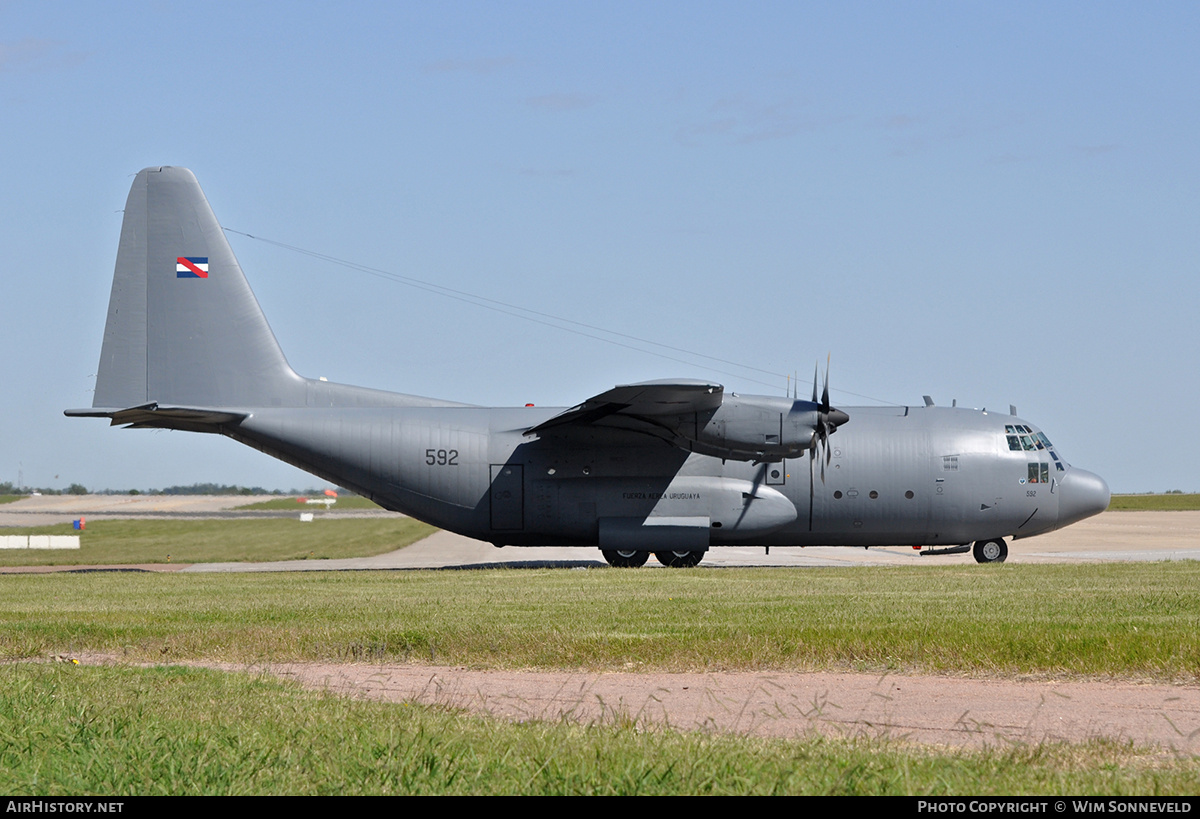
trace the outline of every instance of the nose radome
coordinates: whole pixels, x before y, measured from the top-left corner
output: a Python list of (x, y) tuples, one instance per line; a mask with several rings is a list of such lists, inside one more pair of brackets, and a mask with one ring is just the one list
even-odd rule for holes
[(1100, 513), (1108, 507), (1111, 497), (1108, 485), (1100, 476), (1082, 469), (1070, 468), (1060, 482), (1058, 526), (1063, 527)]

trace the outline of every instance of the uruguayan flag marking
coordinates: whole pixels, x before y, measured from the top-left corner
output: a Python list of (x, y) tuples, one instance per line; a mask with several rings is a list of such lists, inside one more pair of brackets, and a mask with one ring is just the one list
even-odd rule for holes
[(208, 257), (177, 257), (176, 273), (178, 278), (208, 278)]

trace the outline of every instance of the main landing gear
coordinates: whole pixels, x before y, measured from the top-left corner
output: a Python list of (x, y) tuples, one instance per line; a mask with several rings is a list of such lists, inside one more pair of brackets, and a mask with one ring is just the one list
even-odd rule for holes
[(978, 563), (1001, 563), (1006, 560), (1008, 553), (1008, 548), (1004, 539), (997, 539), (975, 542), (973, 548), (973, 556)]
[(656, 552), (655, 557), (662, 565), (674, 568), (693, 567), (699, 564), (703, 557), (704, 552), (700, 551), (667, 551), (663, 552)]
[[(635, 568), (644, 565), (648, 559), (651, 552), (645, 551), (623, 550), (602, 550), (602, 555), (611, 566), (621, 568)], [(654, 553), (656, 558), (662, 565), (673, 568), (692, 567), (700, 563), (704, 553), (703, 551), (666, 551)]]
[(635, 568), (644, 565), (647, 561), (650, 553), (645, 551), (625, 550), (602, 550), (602, 554), (607, 562), (613, 567), (622, 568)]

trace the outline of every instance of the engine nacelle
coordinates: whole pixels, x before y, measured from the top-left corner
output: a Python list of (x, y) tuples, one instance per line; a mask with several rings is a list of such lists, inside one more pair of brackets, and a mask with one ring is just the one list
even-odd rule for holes
[(811, 402), (778, 397), (727, 394), (722, 404), (698, 432), (693, 441), (693, 451), (729, 459), (775, 462), (799, 455), (812, 446), (818, 426), (821, 422), (819, 406)]

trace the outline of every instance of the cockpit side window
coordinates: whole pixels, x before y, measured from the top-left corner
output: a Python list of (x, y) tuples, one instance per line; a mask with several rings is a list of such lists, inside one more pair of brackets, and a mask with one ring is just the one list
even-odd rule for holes
[(1007, 435), (1007, 441), (1009, 450), (1018, 452), (1022, 451), (1022, 446), (1019, 438), (1015, 435)]

